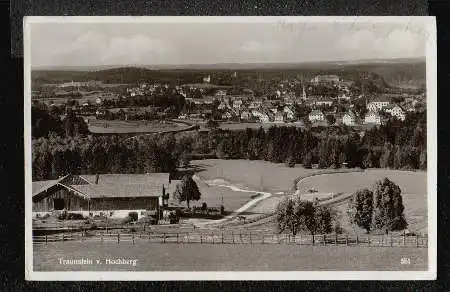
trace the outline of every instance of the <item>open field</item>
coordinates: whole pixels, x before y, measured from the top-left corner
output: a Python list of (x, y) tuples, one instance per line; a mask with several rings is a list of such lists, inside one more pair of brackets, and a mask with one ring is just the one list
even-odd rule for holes
[(200, 170), (198, 176), (205, 180), (223, 179), (238, 186), (247, 187), (253, 190), (271, 192), (273, 193), (292, 190), (294, 184), (294, 179), (297, 177), (321, 171), (317, 169), (306, 169), (300, 166), (294, 168), (290, 168), (281, 163), (279, 164), (263, 161), (235, 160), (207, 159), (203, 160), (192, 161), (191, 164), (198, 166)]
[(89, 130), (93, 133), (146, 133), (180, 130), (189, 127), (185, 124), (177, 123), (166, 121), (162, 122), (156, 121), (139, 121), (103, 120), (92, 120), (89, 125)]
[(359, 189), (366, 188), (371, 188), (377, 180), (387, 177), (400, 186), (402, 193), (425, 194), (427, 193), (427, 176), (426, 172), (420, 171), (415, 172), (409, 171), (388, 170), (382, 169), (368, 169), (362, 173), (358, 172), (352, 173), (342, 173), (322, 175), (304, 178), (298, 186), (299, 191), (302, 193), (306, 193), (311, 188), (316, 188), (320, 192), (328, 193), (335, 192), (353, 192)]
[[(111, 243), (67, 242), (57, 242), (33, 247), (33, 265), (35, 271), (279, 271), (324, 270), (373, 270), (388, 271), (411, 270), (427, 270), (427, 248), (356, 247), (330, 246), (325, 247), (313, 246), (303, 246), (279, 244), (228, 245), (216, 244), (154, 244), (142, 242), (134, 244), (126, 243), (121, 244)], [(93, 265), (63, 265), (59, 263), (60, 259), (80, 259), (83, 258), (93, 260)], [(105, 259), (137, 259), (136, 266), (128, 265), (105, 265)], [(404, 257), (410, 258), (410, 265), (401, 265), (400, 260)], [(104, 264), (96, 264), (96, 259), (100, 259)]]

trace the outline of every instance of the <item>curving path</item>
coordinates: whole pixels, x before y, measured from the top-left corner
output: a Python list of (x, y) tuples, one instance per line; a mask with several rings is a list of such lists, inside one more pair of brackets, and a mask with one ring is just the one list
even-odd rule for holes
[[(237, 216), (244, 212), (252, 210), (265, 202), (270, 198), (275, 200), (270, 204), (275, 206), (278, 201), (276, 198), (285, 197), (283, 192), (278, 193), (275, 195), (284, 195), (277, 197), (273, 197), (273, 194), (266, 192), (262, 192), (239, 187), (235, 185), (228, 184), (222, 180), (211, 180), (214, 182), (210, 185), (230, 188), (235, 191), (255, 193), (261, 193), (262, 195), (248, 202), (231, 214), (219, 220), (211, 220), (193, 223), (199, 228), (218, 227), (224, 227), (228, 224), (235, 226), (243, 227), (261, 225), (273, 221), (274, 217), (273, 213), (271, 214), (264, 214), (259, 216), (254, 220), (248, 223), (237, 221)], [(343, 204), (351, 197), (351, 193), (344, 193), (338, 197), (320, 202), (319, 204), (329, 205), (330, 204)], [(362, 170), (339, 170), (337, 171), (326, 171), (319, 173), (313, 173), (309, 175), (297, 178), (297, 186), (305, 179), (313, 176), (344, 172), (359, 172)], [(317, 197), (323, 197), (330, 196), (330, 193), (323, 193), (301, 194), (299, 190), (296, 190), (295, 193), (290, 195), (306, 197), (307, 200), (312, 200)], [(199, 179), (201, 178), (194, 174), (194, 180), (199, 183), (207, 183)]]

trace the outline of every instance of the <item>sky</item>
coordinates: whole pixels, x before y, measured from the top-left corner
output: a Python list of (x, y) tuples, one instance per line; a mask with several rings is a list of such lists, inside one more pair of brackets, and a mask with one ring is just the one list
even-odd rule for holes
[(403, 58), (426, 57), (426, 36), (423, 31), (424, 25), (416, 22), (393, 23), (379, 22), (326, 23), (314, 22), (300, 23), (260, 22), (224, 23), (179, 23), (175, 22), (153, 23), (36, 23), (29, 23), (30, 59), (32, 67), (51, 67), (68, 66), (167, 65), (235, 63), (292, 63), (370, 59)]

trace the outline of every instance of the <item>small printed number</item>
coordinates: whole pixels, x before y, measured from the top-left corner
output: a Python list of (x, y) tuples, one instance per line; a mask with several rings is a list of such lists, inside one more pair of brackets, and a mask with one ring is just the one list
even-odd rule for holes
[(401, 258), (401, 261), (400, 261), (402, 265), (409, 265), (410, 263), (410, 258)]

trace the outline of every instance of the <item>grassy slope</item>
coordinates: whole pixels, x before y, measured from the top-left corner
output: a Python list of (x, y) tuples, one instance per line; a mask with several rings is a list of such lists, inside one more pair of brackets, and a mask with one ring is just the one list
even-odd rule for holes
[(276, 192), (292, 190), (293, 185), (296, 177), (311, 173), (317, 172), (318, 170), (305, 169), (300, 166), (293, 168), (288, 168), (283, 164), (279, 164), (262, 161), (234, 160), (209, 159), (205, 160), (193, 161), (192, 164), (204, 169), (197, 174), (205, 180), (223, 178), (228, 181), (237, 184), (241, 184), (258, 191)]

